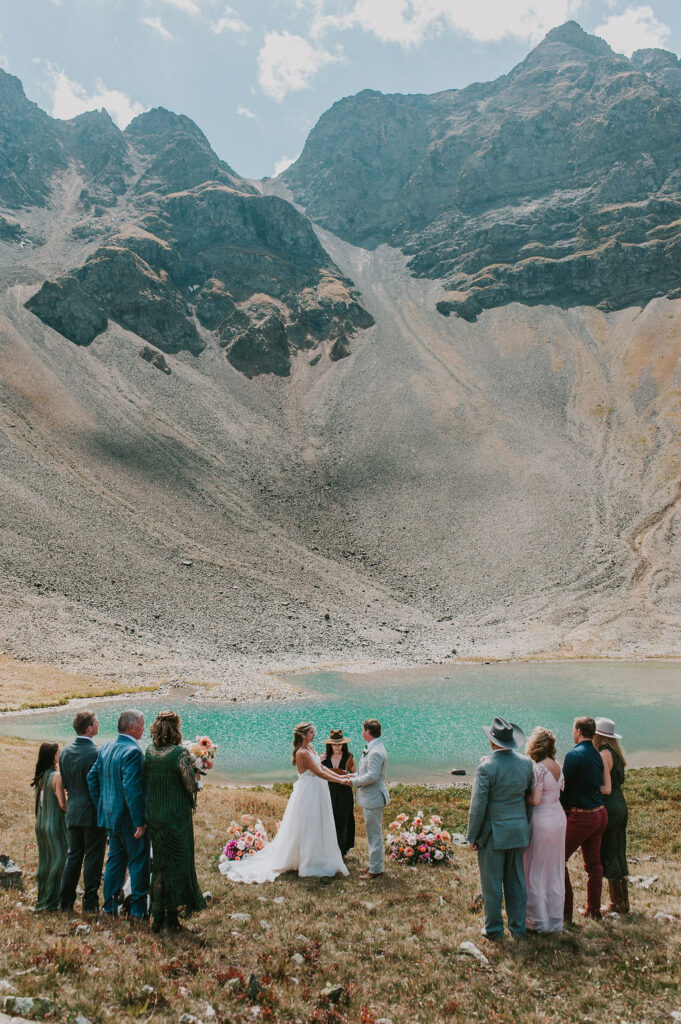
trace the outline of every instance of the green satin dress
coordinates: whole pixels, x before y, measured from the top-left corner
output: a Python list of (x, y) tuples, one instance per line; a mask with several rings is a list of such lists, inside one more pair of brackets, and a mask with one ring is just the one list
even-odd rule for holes
[(36, 794), (36, 818), (35, 827), (38, 849), (38, 868), (36, 876), (38, 890), (37, 911), (54, 911), (60, 908), (61, 879), (68, 850), (68, 841), (65, 814), (61, 809), (52, 784), (56, 769), (52, 767), (44, 773)]
[(198, 788), (190, 756), (181, 745), (158, 748), (153, 744), (148, 747), (145, 757), (145, 771), (148, 788), (147, 823), (152, 852), (151, 915), (156, 920), (168, 919), (177, 914), (179, 908), (184, 907), (187, 914), (203, 909), (206, 905), (198, 883), (195, 866), (193, 816)]

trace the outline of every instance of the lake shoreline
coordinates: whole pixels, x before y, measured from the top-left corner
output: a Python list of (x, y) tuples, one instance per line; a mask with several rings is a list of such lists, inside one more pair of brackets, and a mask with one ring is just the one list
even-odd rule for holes
[[(9, 708), (0, 707), (0, 718), (29, 714), (49, 713), (84, 703), (102, 705), (121, 698), (153, 695), (194, 699), (219, 704), (260, 704), (304, 700), (310, 691), (297, 680), (321, 672), (336, 672), (352, 676), (399, 677), (408, 673), (431, 674), (472, 666), (580, 664), (607, 665), (681, 665), (681, 657), (675, 655), (645, 656), (640, 658), (622, 657), (565, 656), (544, 654), (517, 657), (471, 656), (436, 662), (405, 662), (398, 658), (350, 661), (321, 659), (312, 663), (282, 665), (279, 661), (263, 666), (258, 659), (240, 666), (241, 670), (227, 683), (204, 682), (196, 680), (160, 681), (156, 684), (135, 687), (101, 695), (84, 692), (47, 704), (42, 702)], [(29, 670), (39, 668), (46, 671), (64, 672), (60, 667), (21, 661), (14, 663)], [(0, 691), (10, 685), (0, 665)], [(73, 680), (89, 678), (73, 672)]]
[[(171, 706), (181, 714), (185, 736), (209, 734), (221, 749), (212, 781), (242, 787), (267, 786), (294, 779), (289, 766), (291, 729), (298, 720), (315, 723), (320, 749), (329, 729), (343, 727), (355, 752), (361, 744), (361, 723), (365, 717), (381, 718), (390, 755), (390, 779), (396, 783), (449, 786), (470, 780), (480, 757), (489, 750), (481, 728), (499, 713), (521, 724), (527, 735), (537, 723), (555, 731), (560, 759), (572, 745), (571, 722), (581, 712), (612, 717), (625, 737), (624, 745), (631, 767), (678, 766), (681, 762), (681, 675), (676, 661), (617, 662), (595, 658), (567, 662), (551, 661), (474, 662), (408, 667), (362, 663), (320, 672), (309, 666), (281, 678), (289, 699), (255, 698), (243, 701), (225, 700), (199, 686), (163, 686), (154, 691), (75, 699), (57, 705), (0, 713), (0, 733), (31, 739), (53, 738), (60, 742), (70, 741), (72, 712), (88, 703), (99, 710), (102, 743), (115, 736), (117, 716), (124, 707), (139, 706), (150, 723), (159, 711)], [(467, 775), (451, 777), (453, 769), (463, 769)]]

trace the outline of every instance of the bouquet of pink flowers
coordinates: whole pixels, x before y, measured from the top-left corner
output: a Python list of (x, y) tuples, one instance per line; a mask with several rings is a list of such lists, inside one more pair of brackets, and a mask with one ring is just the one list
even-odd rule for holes
[(392, 860), (409, 865), (416, 865), (420, 863), (434, 864), (449, 863), (453, 853), (450, 833), (442, 828), (442, 818), (433, 814), (426, 823), (422, 812), (418, 812), (410, 824), (408, 824), (408, 816), (404, 813), (397, 815), (396, 819), (390, 823), (386, 839), (386, 851)]
[(259, 819), (254, 820), (253, 816), (249, 814), (243, 814), (239, 821), (231, 821), (227, 831), (229, 837), (219, 858), (220, 864), (230, 861), (237, 861), (252, 855), (265, 847), (269, 840), (267, 833), (262, 823)]
[(215, 756), (217, 751), (217, 745), (208, 736), (196, 737), (195, 741), (185, 741), (182, 746), (189, 752), (200, 789), (201, 787), (201, 776), (205, 775), (207, 771), (213, 768)]

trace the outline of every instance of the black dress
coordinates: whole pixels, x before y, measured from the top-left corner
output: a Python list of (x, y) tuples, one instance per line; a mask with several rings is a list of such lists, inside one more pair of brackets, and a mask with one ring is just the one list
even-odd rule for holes
[[(355, 837), (354, 803), (353, 788), (345, 784), (328, 782), (338, 843), (343, 858), (354, 847)], [(348, 761), (351, 756), (348, 752), (344, 751), (341, 757), (339, 768), (345, 770)], [(331, 756), (325, 755), (321, 764), (333, 771)]]

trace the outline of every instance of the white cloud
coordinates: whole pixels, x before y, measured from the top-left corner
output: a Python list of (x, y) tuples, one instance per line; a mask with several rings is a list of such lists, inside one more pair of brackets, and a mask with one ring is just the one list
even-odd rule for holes
[(154, 18), (150, 17), (141, 19), (141, 23), (147, 25), (159, 34), (164, 40), (173, 40), (173, 36), (170, 31), (165, 28), (160, 18)]
[(289, 158), (287, 156), (283, 156), (275, 163), (273, 176), (275, 177), (282, 173), (297, 160), (297, 157)]
[(217, 34), (228, 32), (238, 34), (243, 34), (250, 31), (250, 27), (242, 18), (239, 12), (230, 7), (226, 7), (223, 16), (211, 26), (212, 31)]
[(340, 51), (334, 55), (320, 47), (315, 47), (302, 37), (288, 32), (273, 31), (268, 33), (258, 56), (258, 79), (263, 92), (281, 102), (289, 92), (302, 90), (310, 86), (311, 80), (320, 69), (329, 64), (344, 60)]
[(62, 119), (69, 119), (90, 110), (105, 108), (119, 128), (124, 128), (135, 117), (146, 109), (140, 104), (131, 100), (125, 93), (107, 88), (102, 80), (98, 79), (95, 84), (95, 91), (89, 95), (82, 85), (69, 79), (64, 72), (50, 67), (49, 72), (53, 80), (52, 116)]
[(347, 29), (358, 28), (377, 37), (380, 41), (398, 44), (405, 48), (419, 45), (427, 38), (448, 30), (471, 38), (479, 42), (492, 42), (511, 37), (537, 42), (552, 28), (575, 16), (586, 0), (468, 0), (297, 0), (298, 6), (313, 9), (312, 36), (318, 36), (329, 29)]
[(200, 14), (200, 9), (197, 3), (192, 0), (161, 0), (161, 2), (165, 3), (193, 16)]
[(615, 51), (630, 57), (634, 50), (644, 48), (662, 48), (670, 36), (670, 29), (666, 24), (658, 20), (652, 8), (646, 5), (637, 7), (628, 7), (622, 14), (610, 16), (595, 29), (595, 34), (605, 39)]
[(243, 105), (237, 106), (237, 114), (243, 116), (247, 118), (252, 119), (256, 116), (250, 109)]

